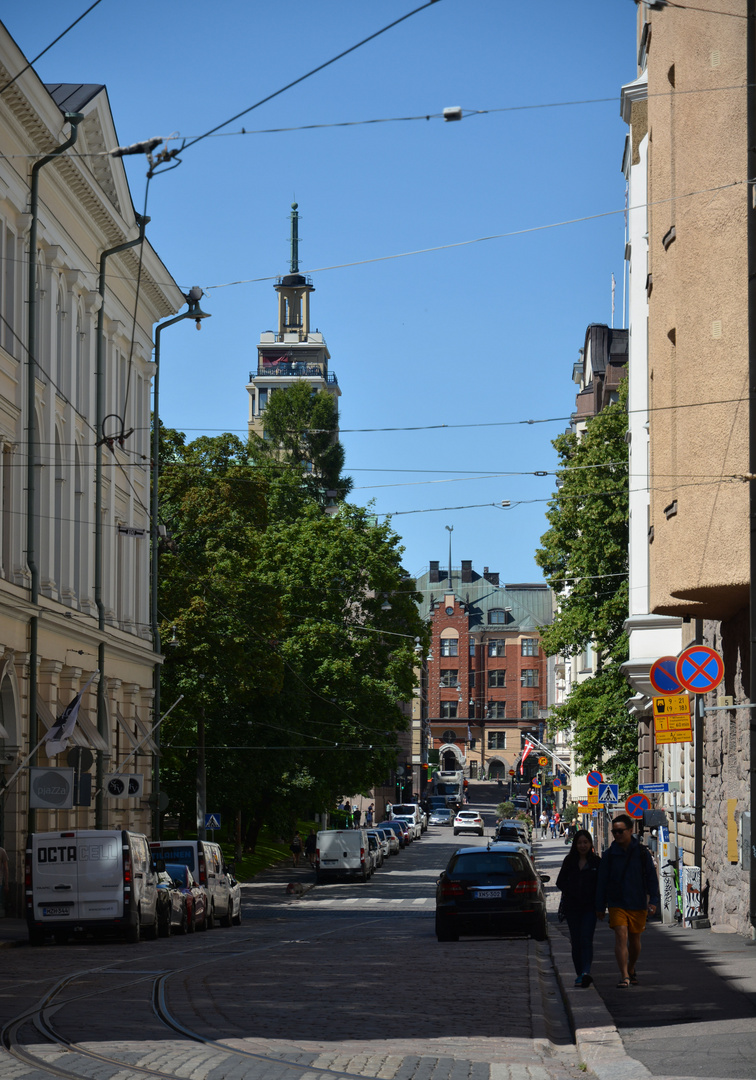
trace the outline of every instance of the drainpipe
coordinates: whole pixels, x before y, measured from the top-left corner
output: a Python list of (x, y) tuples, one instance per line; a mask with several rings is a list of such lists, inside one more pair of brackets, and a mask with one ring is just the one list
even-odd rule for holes
[[(64, 113), (64, 119), (71, 125), (71, 134), (66, 141), (34, 164), (31, 170), (29, 252), (28, 283), (27, 362), (27, 562), (30, 575), (30, 601), (33, 606), (38, 605), (40, 575), (37, 562), (36, 541), (37, 521), (35, 513), (36, 481), (36, 378), (37, 356), (37, 244), (39, 197), (39, 173), (43, 167), (77, 142), (78, 126), (85, 118), (82, 113)], [(30, 766), (36, 765), (37, 758), (36, 749), (38, 741), (37, 703), (38, 616), (34, 613), (29, 620), (29, 679), (28, 702)], [(36, 827), (36, 812), (29, 806), (28, 815), (28, 832), (33, 832)]]
[[(99, 269), (98, 291), (101, 300), (99, 309), (96, 342), (96, 409), (95, 428), (96, 432), (95, 463), (95, 529), (94, 588), (100, 638), (98, 646), (97, 729), (102, 738), (107, 741), (107, 718), (105, 694), (105, 609), (103, 599), (103, 576), (102, 467), (105, 379), (105, 346), (104, 337), (106, 260), (111, 256), (143, 243), (146, 226), (151, 219), (135, 214), (140, 231), (137, 238), (103, 251), (100, 258)], [(104, 752), (98, 749), (96, 763), (96, 781), (95, 828), (102, 829), (104, 820)]]
[[(756, 0), (747, 0), (746, 54), (747, 58), (747, 203), (748, 314), (749, 412), (749, 473), (752, 478), (756, 471), (756, 202), (756, 85)], [(756, 808), (756, 711), (753, 707), (756, 696), (756, 482), (751, 478), (749, 485), (750, 551), (750, 664), (749, 695), (751, 706), (749, 710), (749, 768), (750, 784), (748, 809), (751, 823), (751, 840), (748, 853), (749, 871), (749, 912), (752, 938), (756, 939), (756, 846), (754, 842), (754, 812)]]

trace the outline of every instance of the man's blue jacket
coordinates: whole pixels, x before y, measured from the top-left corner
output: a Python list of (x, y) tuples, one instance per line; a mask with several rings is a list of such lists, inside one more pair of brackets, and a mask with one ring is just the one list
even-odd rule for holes
[(608, 907), (617, 907), (633, 911), (647, 910), (648, 903), (660, 907), (659, 882), (649, 850), (641, 845), (637, 837), (633, 836), (627, 851), (615, 840), (602, 855), (598, 875), (596, 898), (596, 910), (601, 913)]

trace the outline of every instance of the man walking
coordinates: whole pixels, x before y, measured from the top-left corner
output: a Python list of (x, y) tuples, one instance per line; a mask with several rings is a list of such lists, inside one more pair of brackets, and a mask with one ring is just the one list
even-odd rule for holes
[(622, 989), (638, 984), (636, 968), (641, 949), (641, 934), (645, 928), (647, 913), (655, 914), (660, 904), (658, 877), (650, 854), (633, 833), (633, 820), (626, 814), (619, 814), (612, 821), (613, 844), (603, 853), (598, 873), (596, 900), (597, 917), (603, 920), (607, 906), (609, 913), (609, 924), (615, 934), (615, 953), (620, 975), (617, 986)]
[(546, 838), (547, 834), (547, 830), (549, 822), (549, 817), (545, 810), (540, 814), (539, 822), (541, 829), (541, 838)]

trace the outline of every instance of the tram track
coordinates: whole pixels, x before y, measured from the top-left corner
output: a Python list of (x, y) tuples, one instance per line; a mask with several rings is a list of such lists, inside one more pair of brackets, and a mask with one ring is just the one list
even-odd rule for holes
[[(282, 1071), (293, 1070), (295, 1074), (312, 1073), (325, 1077), (338, 1077), (344, 1080), (365, 1080), (357, 1074), (326, 1068), (313, 1068), (310, 1061), (297, 1061), (285, 1056), (242, 1049), (209, 1037), (187, 1026), (170, 1009), (167, 999), (167, 987), (170, 980), (200, 966), (208, 966), (279, 949), (288, 948), (304, 939), (290, 938), (241, 950), (238, 942), (220, 954), (212, 942), (199, 948), (213, 952), (213, 956), (198, 961), (195, 948), (190, 963), (174, 968), (128, 973), (109, 964), (76, 971), (56, 980), (36, 1005), (9, 1021), (0, 1031), (0, 1045), (4, 1051), (20, 1063), (63, 1080), (80, 1080), (91, 1073), (93, 1064), (111, 1066), (120, 1080), (131, 1074), (135, 1077), (153, 1076), (159, 1080), (176, 1080), (187, 1075), (187, 1065), (196, 1064), (196, 1046), (202, 1046), (208, 1053), (208, 1071), (219, 1067), (230, 1059), (246, 1059), (260, 1071), (261, 1066), (276, 1066)], [(148, 983), (144, 1004), (149, 1006), (150, 1014), (186, 1046), (183, 1055), (180, 1044), (172, 1048), (178, 1060), (170, 1070), (134, 1062), (96, 1050), (63, 1034), (54, 1020), (67, 1008), (115, 992), (121, 994)], [(376, 916), (368, 919), (350, 920), (348, 930), (343, 919), (328, 920), (339, 924), (330, 929), (308, 934), (306, 940), (313, 941), (360, 929), (366, 925), (381, 921), (388, 916)], [(98, 981), (98, 985), (60, 1000), (59, 996), (80, 980)], [(30, 1027), (46, 1040), (43, 1048), (23, 1037)], [(100, 985), (107, 976), (115, 977), (111, 987)], [(65, 1062), (49, 1059), (57, 1053), (65, 1056)], [(127, 979), (129, 974), (139, 974), (139, 978)], [(114, 1036), (124, 1038), (119, 1031)], [(217, 1061), (209, 1060), (216, 1054)]]

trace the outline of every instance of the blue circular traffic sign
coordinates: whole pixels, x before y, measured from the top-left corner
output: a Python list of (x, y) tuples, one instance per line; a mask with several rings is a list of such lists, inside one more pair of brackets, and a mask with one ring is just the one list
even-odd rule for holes
[(530, 800), (533, 805), (535, 805), (540, 802), (540, 796), (538, 792), (533, 792), (530, 797)]
[(589, 787), (598, 787), (604, 780), (603, 774), (597, 770), (593, 770), (587, 774), (587, 783)]
[(650, 809), (651, 804), (648, 795), (643, 793), (637, 792), (627, 798), (625, 805), (626, 810), (629, 815), (634, 818), (642, 818), (644, 811)]
[(713, 690), (722, 680), (724, 673), (724, 665), (721, 656), (707, 645), (692, 645), (685, 649), (677, 659), (675, 671), (678, 680), (684, 688), (692, 693), (703, 694)]
[(649, 679), (654, 689), (662, 696), (676, 695), (684, 690), (675, 673), (677, 658), (673, 656), (665, 656), (654, 662), (650, 668)]

